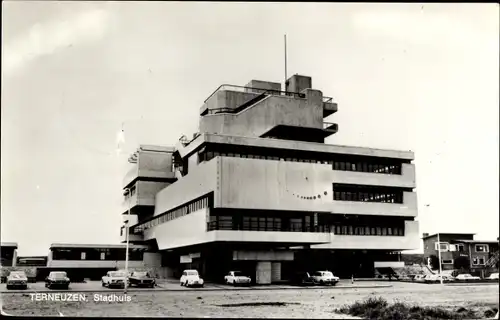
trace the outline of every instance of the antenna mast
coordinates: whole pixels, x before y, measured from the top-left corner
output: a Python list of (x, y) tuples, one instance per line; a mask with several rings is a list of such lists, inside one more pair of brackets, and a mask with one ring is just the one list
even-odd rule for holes
[(284, 36), (284, 54), (285, 61), (284, 59), (285, 65), (285, 87), (284, 91), (288, 90), (286, 89), (287, 73), (287, 44), (286, 33)]

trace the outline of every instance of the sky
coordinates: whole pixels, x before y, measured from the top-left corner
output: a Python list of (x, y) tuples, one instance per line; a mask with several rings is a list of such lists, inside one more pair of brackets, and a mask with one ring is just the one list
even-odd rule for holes
[(188, 136), (197, 131), (199, 109), (207, 97), (222, 83), (244, 85), (252, 79), (284, 82), (284, 52), (283, 35), (287, 34), (288, 74), (311, 75), (314, 88), (335, 99), (340, 110), (325, 121), (339, 123), (339, 132), (326, 141), (331, 144), (407, 150), (415, 151), (420, 232), (475, 232), (478, 239), (496, 239), (499, 233), (499, 149), (499, 20), (497, 4), (406, 4), (123, 2), (45, 2), (2, 1), (1, 181), (1, 242), (18, 242), (18, 255), (46, 255), (51, 243), (118, 243), (121, 223), (122, 181), (128, 167), (127, 158), (139, 144), (174, 145), (183, 134)]

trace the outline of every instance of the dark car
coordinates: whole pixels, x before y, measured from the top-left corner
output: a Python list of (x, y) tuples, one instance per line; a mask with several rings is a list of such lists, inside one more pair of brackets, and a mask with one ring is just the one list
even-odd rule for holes
[(316, 284), (310, 274), (311, 273), (305, 272), (299, 272), (295, 274), (292, 280), (292, 284), (296, 285), (305, 286), (312, 286), (316, 285)]
[(149, 273), (147, 272), (146, 272), (134, 271), (129, 278), (129, 286), (146, 287), (154, 288), (156, 284), (154, 277), (151, 277)]
[(45, 287), (49, 288), (50, 289), (57, 288), (68, 289), (70, 284), (70, 280), (67, 276), (67, 274), (68, 273), (59, 271), (60, 272), (50, 272), (49, 276), (46, 278), (45, 283)]

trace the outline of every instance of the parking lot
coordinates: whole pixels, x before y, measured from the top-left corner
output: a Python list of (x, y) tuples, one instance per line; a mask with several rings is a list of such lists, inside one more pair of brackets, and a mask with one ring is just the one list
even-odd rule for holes
[[(155, 288), (147, 288), (129, 287), (128, 291), (132, 292), (153, 291), (199, 291), (228, 290), (276, 290), (297, 289), (302, 287), (289, 285), (289, 284), (266, 286), (235, 286), (222, 284), (206, 283), (203, 288), (187, 288), (180, 285), (178, 280), (160, 280)], [(7, 290), (5, 284), (0, 284), (0, 292), (17, 293), (44, 292), (123, 292), (124, 288), (107, 288), (102, 286), (100, 281), (89, 281), (84, 283), (72, 283), (68, 290), (64, 289), (50, 289), (46, 288), (43, 282), (31, 283), (28, 284), (28, 289)], [(390, 287), (391, 283), (387, 282), (371, 281), (355, 282), (354, 284), (347, 280), (342, 280), (334, 287), (322, 287), (325, 288), (377, 288)], [(311, 289), (320, 287), (305, 287)]]
[[(26, 292), (20, 294), (2, 291), (3, 312), (14, 315), (35, 315), (104, 317), (109, 316), (161, 316), (184, 317), (254, 317), (271, 318), (275, 317), (298, 318), (318, 318), (345, 319), (346, 315), (339, 315), (334, 312), (336, 308), (373, 296), (380, 296), (391, 302), (399, 301), (424, 306), (440, 306), (451, 309), (459, 307), (476, 308), (498, 307), (498, 284), (484, 285), (448, 286), (394, 282), (390, 284), (385, 283), (364, 281), (350, 285), (350, 281), (344, 281), (335, 287), (316, 287), (305, 289), (288, 286), (277, 286), (246, 288), (234, 288), (230, 286), (208, 285), (202, 289), (187, 289), (174, 282), (165, 283), (154, 289), (133, 289), (129, 292), (130, 302), (109, 302), (95, 301), (94, 296), (123, 296), (122, 292), (100, 287), (100, 283), (91, 283), (73, 284), (70, 290), (75, 291), (80, 288), (88, 300), (75, 302), (61, 301), (34, 301), (29, 293), (39, 287), (45, 289), (43, 284), (35, 284)], [(97, 284), (99, 291), (93, 291)]]

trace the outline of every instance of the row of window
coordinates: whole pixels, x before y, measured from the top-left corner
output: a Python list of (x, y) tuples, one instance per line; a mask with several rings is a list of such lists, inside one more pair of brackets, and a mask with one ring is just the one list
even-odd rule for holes
[(331, 226), (327, 225), (311, 225), (309, 217), (306, 217), (305, 222), (300, 218), (261, 217), (251, 217), (243, 216), (241, 224), (230, 216), (211, 216), (208, 225), (208, 231), (215, 230), (237, 230), (260, 231), (281, 231), (304, 232), (332, 232), (338, 235), (361, 235), (384, 236), (404, 236), (404, 228), (391, 226), (359, 226), (335, 224)]
[(392, 203), (403, 203), (403, 192), (382, 192), (384, 191), (379, 192), (375, 191), (365, 192), (336, 191), (334, 192), (334, 200), (341, 201), (356, 201), (369, 202)]
[[(90, 248), (86, 249), (52, 249), (52, 259), (55, 260), (125, 260), (126, 249), (95, 249)], [(129, 260), (138, 261), (143, 260), (143, 249), (134, 249), (129, 249)]]
[(362, 162), (335, 161), (333, 164), (333, 170), (347, 171), (368, 172), (372, 173), (393, 174), (401, 174), (401, 165), (397, 165), (393, 164), (390, 165), (386, 164), (382, 164)]
[(404, 236), (404, 227), (384, 226), (379, 226), (375, 227), (369, 226), (362, 226), (340, 225), (336, 225), (332, 227), (335, 235), (357, 235), (364, 236), (362, 235), (371, 236)]
[(244, 158), (282, 161), (293, 162), (328, 164), (332, 166), (333, 170), (351, 171), (388, 174), (401, 174), (401, 165), (391, 164), (380, 164), (364, 162), (350, 162), (331, 160), (308, 159), (292, 157), (283, 157), (268, 155), (249, 154), (231, 153), (207, 151), (199, 154), (200, 162), (204, 161), (208, 161), (218, 156)]
[[(450, 244), (446, 242), (435, 242), (434, 244), (435, 250), (448, 251), (452, 251), (465, 252), (465, 248), (464, 244)], [(476, 244), (474, 247), (475, 252), (489, 252), (489, 245), (485, 244)]]
[(156, 217), (152, 220), (145, 222), (135, 227), (134, 228), (134, 233), (138, 233), (150, 228), (181, 217), (196, 211), (200, 210), (209, 206), (209, 197), (205, 197), (198, 200), (192, 202), (186, 205), (162, 214)]
[[(482, 266), (486, 264), (485, 258), (483, 257), (473, 257), (472, 260), (472, 265), (475, 266)], [(442, 264), (447, 264), (449, 265), (454, 263), (453, 259), (443, 259), (442, 262)]]

